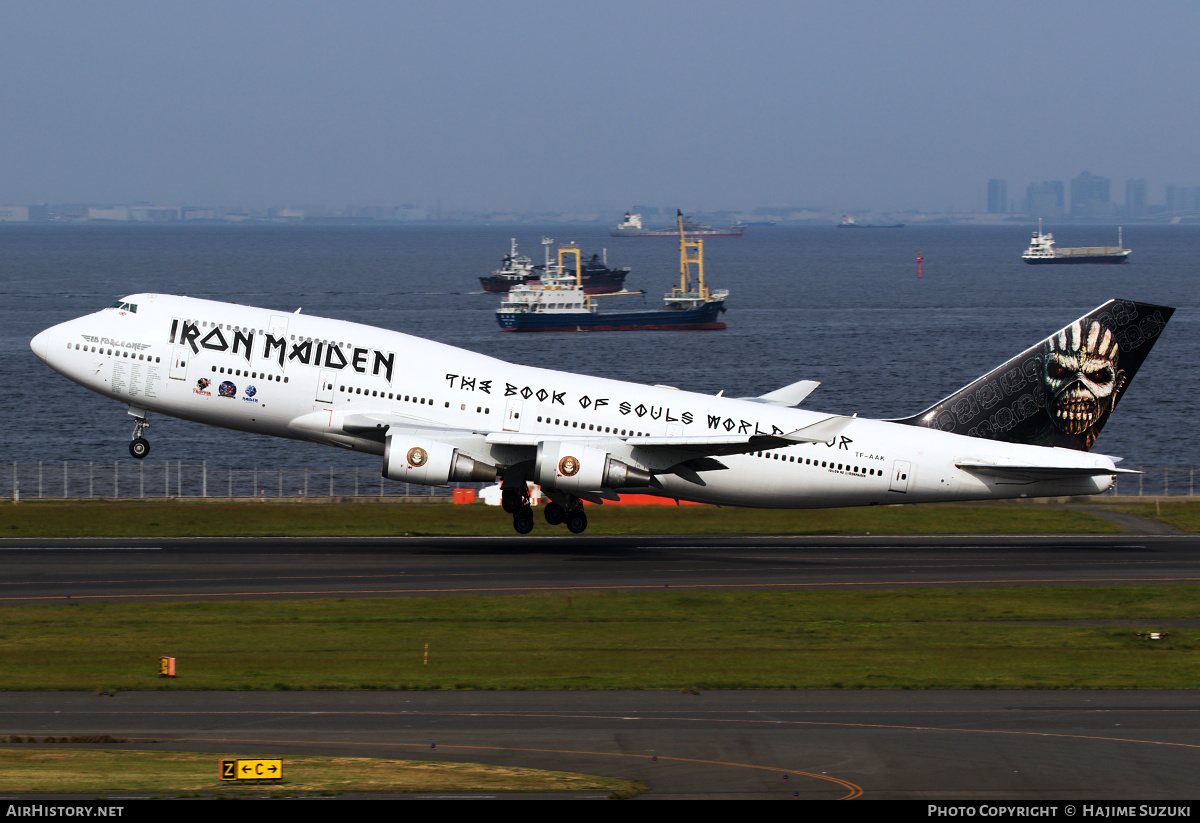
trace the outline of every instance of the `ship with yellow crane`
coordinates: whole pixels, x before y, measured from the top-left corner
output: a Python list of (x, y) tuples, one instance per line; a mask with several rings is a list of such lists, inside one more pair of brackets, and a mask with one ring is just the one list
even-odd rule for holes
[[(624, 291), (598, 295), (586, 294), (582, 284), (582, 267), (579, 249), (571, 245), (557, 249), (557, 265), (551, 263), (549, 247), (554, 241), (543, 238), (547, 261), (542, 273), (536, 282), (512, 286), (496, 313), (499, 326), (505, 331), (613, 331), (636, 330), (718, 330), (727, 327), (719, 318), (725, 309), (728, 290), (709, 291), (706, 284), (703, 261), (703, 238), (686, 234), (682, 214), (677, 213), (680, 243), (680, 282), (665, 294), (663, 308), (646, 310), (601, 310), (599, 298), (622, 298), (645, 293), (641, 291)], [(572, 256), (574, 260), (573, 269), (566, 260)]]

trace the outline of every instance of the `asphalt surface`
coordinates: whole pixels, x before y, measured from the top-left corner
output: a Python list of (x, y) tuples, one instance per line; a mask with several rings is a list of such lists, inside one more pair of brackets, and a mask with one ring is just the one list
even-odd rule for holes
[(1115, 536), (786, 538), (782, 537), (371, 538), (59, 540), (0, 541), (0, 603), (61, 602), (67, 600), (132, 600), (420, 596), (678, 588), (727, 589), (998, 585), (1053, 585), (1197, 582), (1200, 578), (1200, 535), (1121, 535)]
[[(486, 762), (628, 777), (651, 787), (641, 798), (900, 798), (927, 801), (1186, 800), (1195, 798), (1200, 756), (1200, 692), (994, 692), (502, 692), (124, 692), (110, 698), (85, 693), (0, 693), (0, 736), (107, 734), (124, 740), (120, 746), (235, 754), (330, 754)], [(1185, 535), (1129, 535), (1100, 537), (584, 538), (9, 541), (0, 542), (0, 604), (108, 600), (432, 596), (453, 594), (680, 588), (793, 588), (1194, 583), (1200, 576), (1200, 539)]]
[(122, 741), (97, 747), (213, 752), (214, 763), (222, 756), (283, 756), (305, 754), (487, 763), (571, 771), (636, 779), (650, 787), (643, 799), (919, 799), (923, 801), (1194, 799), (1200, 759), (1200, 696), (1192, 692), (1109, 692), (747, 691), (692, 694), (665, 692), (125, 692), (109, 698), (77, 693), (0, 693), (4, 733), (29, 736), (107, 734)]

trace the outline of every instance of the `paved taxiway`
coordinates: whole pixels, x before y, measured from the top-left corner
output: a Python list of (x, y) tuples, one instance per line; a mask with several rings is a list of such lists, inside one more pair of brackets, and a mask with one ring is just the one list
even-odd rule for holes
[[(1191, 692), (879, 692), (554, 692), (235, 693), (131, 692), (116, 695), (0, 693), (0, 735), (107, 734), (128, 740), (124, 745), (221, 753), (307, 753), (479, 761), (615, 775), (643, 780), (654, 797), (813, 798), (1022, 799), (1190, 799), (1200, 764), (1200, 694)], [(277, 597), (364, 597), (581, 590), (683, 588), (811, 588), (877, 586), (1193, 583), (1200, 579), (1200, 547), (1191, 536), (984, 538), (574, 538), (76, 541), (5, 541), (0, 547), (0, 603)]]
[(1193, 799), (1200, 760), (1200, 698), (1192, 692), (748, 692), (687, 694), (662, 692), (329, 692), (239, 693), (131, 692), (109, 698), (73, 693), (0, 693), (6, 735), (107, 734), (124, 740), (116, 747), (213, 752), (217, 756), (312, 754), (478, 762), (573, 771), (638, 779), (651, 788), (644, 798), (893, 798), (961, 801), (995, 799), (1025, 800)]

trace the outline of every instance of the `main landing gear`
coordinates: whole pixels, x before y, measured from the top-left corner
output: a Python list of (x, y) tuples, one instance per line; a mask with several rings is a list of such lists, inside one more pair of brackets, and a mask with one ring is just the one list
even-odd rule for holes
[(566, 505), (555, 502), (551, 502), (545, 507), (544, 516), (548, 524), (557, 525), (565, 522), (569, 531), (576, 534), (582, 533), (587, 527), (587, 518), (580, 499), (572, 495), (566, 495)]
[(534, 524), (533, 516), (528, 494), (505, 490), (502, 494), (502, 506), (505, 511), (513, 515), (513, 527), (519, 534), (527, 534), (532, 531)]
[(148, 440), (143, 437), (142, 432), (151, 425), (145, 418), (136, 418), (134, 431), (129, 445), (129, 449), (131, 456), (137, 459), (143, 459), (149, 454), (150, 446)]
[[(576, 534), (584, 532), (587, 527), (587, 518), (580, 499), (573, 495), (564, 495), (565, 504), (554, 501), (547, 504), (544, 510), (544, 518), (549, 525), (558, 525), (565, 522), (569, 531)], [(502, 493), (502, 506), (505, 511), (513, 515), (513, 527), (519, 534), (528, 534), (533, 530), (534, 518), (528, 495), (515, 491), (507, 491)]]

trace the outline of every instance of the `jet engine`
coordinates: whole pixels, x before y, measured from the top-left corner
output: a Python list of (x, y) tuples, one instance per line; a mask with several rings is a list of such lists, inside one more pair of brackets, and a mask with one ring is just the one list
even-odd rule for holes
[(603, 450), (585, 446), (577, 441), (542, 441), (538, 446), (535, 468), (536, 481), (544, 488), (550, 488), (572, 493), (594, 491), (605, 488), (644, 487), (652, 485), (653, 477), (651, 473), (618, 460)]
[(386, 435), (382, 475), (392, 480), (430, 485), (445, 485), (450, 481), (473, 482), (490, 482), (496, 479), (497, 467), (474, 459), (460, 453), (458, 449), (448, 444), (426, 438), (390, 433)]

